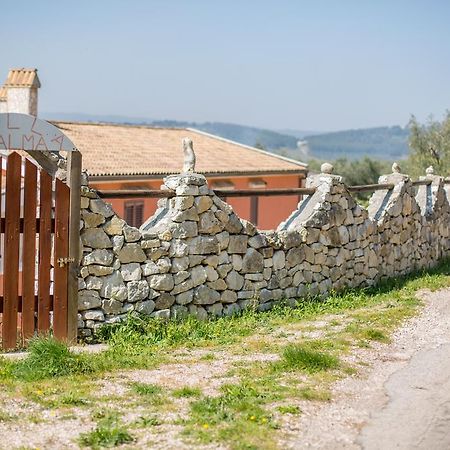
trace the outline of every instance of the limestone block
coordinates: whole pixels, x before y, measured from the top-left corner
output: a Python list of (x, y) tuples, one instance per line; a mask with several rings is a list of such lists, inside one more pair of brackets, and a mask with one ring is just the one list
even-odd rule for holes
[(91, 252), (83, 257), (82, 265), (88, 265), (95, 264), (99, 265), (110, 266), (113, 262), (114, 257), (113, 253), (109, 250), (103, 249), (96, 249)]
[(102, 286), (100, 292), (101, 298), (113, 298), (120, 301), (124, 301), (127, 297), (127, 291), (121, 274), (119, 271), (115, 271), (110, 275), (104, 277)]
[(102, 214), (92, 213), (87, 210), (82, 210), (81, 212), (81, 216), (84, 221), (85, 227), (88, 228), (94, 228), (104, 223), (105, 222), (105, 218)]
[(194, 293), (193, 289), (191, 289), (176, 295), (175, 300), (177, 304), (184, 305), (191, 303), (193, 299), (193, 295)]
[(78, 297), (78, 311), (83, 311), (97, 308), (101, 306), (101, 300), (99, 294), (96, 290), (84, 290), (79, 292)]
[(230, 290), (226, 290), (221, 293), (221, 302), (224, 303), (233, 303), (237, 302), (237, 296), (236, 292)]
[(149, 287), (158, 291), (171, 291), (174, 287), (174, 279), (172, 274), (156, 274), (148, 277), (147, 278), (148, 283)]
[(102, 289), (103, 281), (102, 277), (90, 276), (89, 275), (86, 279), (85, 283), (86, 289), (91, 290), (98, 290)]
[(96, 265), (91, 265), (87, 267), (88, 271), (89, 274), (97, 276), (102, 276), (109, 275), (113, 273), (114, 269), (111, 267)]
[(220, 301), (220, 294), (212, 289), (208, 287), (203, 285), (198, 287), (194, 291), (194, 301), (193, 299), (194, 304), (206, 305), (213, 304)]
[(139, 262), (143, 262), (146, 260), (146, 256), (139, 243), (126, 243), (118, 253), (118, 257), (121, 263)]
[(90, 208), (92, 212), (100, 214), (106, 218), (108, 218), (114, 215), (114, 212), (110, 204), (106, 203), (101, 199), (96, 198), (98, 199), (91, 199), (90, 202)]
[(121, 267), (120, 271), (124, 281), (136, 281), (141, 279), (142, 272), (141, 267), (139, 263), (131, 263), (127, 264), (122, 264)]
[(198, 214), (200, 214), (210, 209), (213, 204), (213, 201), (210, 196), (208, 196), (203, 195), (195, 198), (195, 206), (197, 210)]
[(237, 235), (230, 235), (228, 249), (228, 253), (231, 254), (236, 253), (241, 254), (245, 254), (247, 250), (248, 237), (247, 236)]
[[(261, 253), (254, 249), (255, 248), (249, 247), (243, 258), (242, 267), (242, 273), (259, 273), (263, 271), (264, 267), (264, 259)], [(262, 273), (261, 276), (262, 278)]]
[(102, 308), (106, 314), (118, 314), (121, 312), (122, 306), (122, 302), (119, 301), (111, 298), (112, 299), (104, 299), (102, 302)]
[(244, 283), (244, 277), (234, 270), (232, 270), (226, 277), (226, 282), (229, 289), (237, 291), (241, 289)]
[(135, 227), (133, 227), (127, 224), (123, 228), (123, 233), (126, 242), (134, 242), (138, 241), (141, 237), (141, 234), (139, 230)]
[(90, 228), (83, 230), (81, 234), (81, 238), (83, 245), (96, 249), (100, 249), (111, 248), (112, 244), (108, 236), (102, 229), (94, 228)]
[(285, 259), (285, 252), (281, 250), (277, 251), (276, 251), (273, 256), (273, 269), (276, 270), (281, 269), (285, 267), (286, 260)]
[[(146, 315), (151, 315), (155, 308), (155, 304), (153, 300), (145, 300), (147, 301), (137, 302), (136, 305), (135, 310), (139, 313)], [(155, 313), (154, 312), (154, 316), (162, 319), (163, 318), (169, 318), (165, 316), (171, 315), (169, 310), (165, 310), (169, 312), (164, 314), (164, 310)]]

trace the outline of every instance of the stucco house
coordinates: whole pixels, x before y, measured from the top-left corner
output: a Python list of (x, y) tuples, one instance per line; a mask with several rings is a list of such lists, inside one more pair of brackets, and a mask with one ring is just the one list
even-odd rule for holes
[[(165, 128), (107, 123), (63, 122), (55, 121), (56, 125), (71, 139), (83, 155), (83, 168), (89, 173), (91, 186), (104, 190), (131, 189), (159, 189), (164, 176), (180, 172), (183, 164), (182, 160), (181, 141), (185, 137), (192, 139), (197, 157), (196, 170), (206, 176), (211, 188), (234, 189), (296, 188), (303, 186), (308, 170), (306, 164), (193, 129)], [(274, 228), (294, 210), (299, 200), (298, 196), (260, 197), (227, 198), (240, 217), (250, 220), (264, 230)], [(14, 69), (9, 72), (6, 83), (0, 90), (0, 112), (19, 112), (36, 115), (38, 110), (38, 89), (41, 85), (35, 69)], [(110, 199), (116, 212), (133, 225), (140, 226), (155, 210), (157, 200), (152, 198), (131, 199)]]

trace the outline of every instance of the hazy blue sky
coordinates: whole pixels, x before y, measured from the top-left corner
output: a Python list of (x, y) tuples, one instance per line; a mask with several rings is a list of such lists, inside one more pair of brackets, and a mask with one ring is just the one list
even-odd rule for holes
[(156, 1), (121, 0), (23, 1), (0, 0), (0, 76), (5, 78), (9, 67), (38, 67), (43, 87), (40, 92), (40, 112), (76, 112), (201, 121), (222, 121), (274, 128), (291, 128), (307, 130), (330, 130), (383, 125), (406, 124), (412, 112), (423, 120), (430, 112), (440, 117), (450, 105), (450, 1), (343, 0), (329, 1), (172, 0)]

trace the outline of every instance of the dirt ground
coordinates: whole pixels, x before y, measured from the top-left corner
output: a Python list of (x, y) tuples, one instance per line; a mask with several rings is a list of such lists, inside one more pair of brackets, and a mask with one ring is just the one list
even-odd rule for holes
[[(332, 384), (332, 400), (328, 402), (297, 400), (302, 413), (298, 415), (287, 415), (280, 417), (279, 448), (294, 449), (312, 448), (323, 449), (450, 449), (450, 289), (433, 292), (421, 292), (424, 304), (418, 315), (408, 320), (393, 334), (390, 344), (374, 343), (368, 348), (355, 348), (346, 357), (349, 362), (359, 363), (361, 370)], [(215, 395), (222, 384), (237, 382), (229, 371), (234, 365), (248, 361), (272, 361), (278, 358), (277, 354), (255, 351), (248, 354), (235, 354), (222, 350), (215, 351), (214, 359), (207, 359), (210, 349), (182, 351), (176, 363), (164, 365), (152, 370), (125, 371), (107, 376), (97, 381), (96, 396), (103, 405), (113, 407), (120, 403), (124, 410), (124, 420), (129, 423), (146, 412), (145, 405), (126, 403), (132, 382), (157, 384), (168, 390), (183, 386), (200, 387), (205, 395)], [(0, 420), (0, 449), (78, 449), (77, 435), (92, 429), (93, 423), (89, 410), (82, 407), (72, 408), (70, 414), (59, 409), (53, 409), (0, 392), (0, 406), (3, 414), (11, 413), (18, 420)], [(180, 434), (182, 428), (176, 421), (188, 415), (189, 399), (179, 398), (171, 408), (165, 410), (161, 426), (133, 431), (138, 441), (122, 448), (188, 449), (193, 448), (225, 448), (213, 444), (191, 446)], [(312, 322), (309, 333), (320, 337), (321, 329), (330, 329), (334, 316)], [(284, 339), (295, 340), (297, 334), (291, 333)]]

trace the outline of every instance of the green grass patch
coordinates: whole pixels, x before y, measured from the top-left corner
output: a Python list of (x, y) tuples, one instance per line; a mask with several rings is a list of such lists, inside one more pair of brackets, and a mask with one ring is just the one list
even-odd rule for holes
[(30, 341), (27, 357), (14, 363), (9, 365), (10, 373), (13, 377), (27, 381), (33, 381), (76, 374), (81, 374), (92, 373), (92, 369), (89, 359), (83, 356), (72, 353), (65, 344), (56, 340), (52, 337), (41, 337)]
[(133, 424), (134, 427), (139, 428), (145, 428), (157, 426), (161, 425), (161, 421), (157, 416), (153, 415), (147, 415), (145, 416), (140, 416)]
[(99, 449), (105, 447), (114, 447), (133, 442), (134, 438), (128, 431), (123, 424), (122, 425), (115, 414), (113, 415), (107, 415), (101, 418), (93, 430), (89, 432), (80, 434), (78, 441), (81, 447), (89, 447), (93, 449)]
[(326, 352), (314, 350), (307, 344), (292, 344), (284, 347), (281, 357), (281, 361), (274, 364), (276, 370), (290, 371), (291, 370), (300, 370), (308, 373), (312, 373), (334, 369), (338, 368), (340, 364), (338, 358)]
[(301, 413), (301, 411), (299, 407), (295, 405), (282, 405), (284, 406), (280, 406), (276, 409), (282, 414), (284, 414), (297, 415)]
[(176, 398), (181, 398), (198, 397), (201, 395), (201, 391), (199, 388), (195, 387), (194, 388), (192, 387), (186, 386), (179, 389), (177, 389), (172, 391), (172, 395)]
[(138, 394), (144, 396), (153, 396), (161, 394), (162, 390), (163, 389), (159, 386), (154, 384), (150, 384), (135, 382), (130, 385), (133, 391)]
[(213, 397), (209, 395), (191, 403), (191, 416), (187, 424), (186, 433), (205, 443), (224, 441), (233, 449), (260, 448), (270, 448), (266, 445), (274, 443), (270, 430), (276, 429), (277, 425), (273, 421), (271, 414), (267, 413), (263, 406), (269, 399), (268, 395), (253, 385), (244, 382), (239, 384), (228, 384), (221, 387), (221, 395)]

